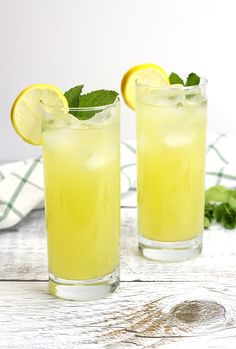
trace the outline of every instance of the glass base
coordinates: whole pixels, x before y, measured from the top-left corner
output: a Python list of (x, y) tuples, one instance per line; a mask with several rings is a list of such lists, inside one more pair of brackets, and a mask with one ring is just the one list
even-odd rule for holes
[(141, 235), (139, 235), (139, 250), (143, 256), (149, 259), (162, 262), (178, 262), (194, 258), (200, 254), (202, 250), (202, 233), (193, 239), (175, 242), (164, 242), (152, 240), (145, 238)]
[(50, 293), (54, 296), (64, 299), (68, 300), (85, 301), (90, 301), (95, 300), (106, 297), (111, 294), (115, 291), (119, 284), (119, 267), (117, 267), (112, 273), (99, 278), (88, 280), (68, 280), (56, 277), (56, 276), (50, 273), (49, 276), (49, 287)]

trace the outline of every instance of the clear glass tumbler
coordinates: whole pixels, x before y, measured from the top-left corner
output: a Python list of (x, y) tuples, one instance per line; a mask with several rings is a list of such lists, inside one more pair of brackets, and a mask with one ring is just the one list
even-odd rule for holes
[(201, 79), (200, 84), (196, 86), (183, 87), (182, 85), (171, 85), (159, 87), (149, 86), (136, 81), (137, 140), (138, 202), (138, 215), (139, 249), (143, 256), (154, 260), (171, 262), (185, 260), (194, 257), (201, 253), (204, 211), (204, 183), (205, 149), (207, 107), (206, 86), (206, 79)]
[[(92, 300), (104, 297), (113, 292), (119, 284), (120, 234), (120, 143), (119, 120), (119, 100), (117, 99), (114, 104), (93, 108), (75, 108), (67, 110), (58, 109), (55, 107), (43, 106), (44, 115), (42, 123), (42, 134), (45, 188), (46, 227), (47, 231), (48, 251), (49, 285), (51, 294), (68, 300)], [(87, 120), (79, 120), (75, 115), (85, 118), (95, 115)]]

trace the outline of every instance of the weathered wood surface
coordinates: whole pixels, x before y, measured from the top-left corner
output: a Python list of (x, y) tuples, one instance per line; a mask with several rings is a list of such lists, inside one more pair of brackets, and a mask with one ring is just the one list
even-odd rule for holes
[[(122, 209), (122, 232), (121, 236), (122, 240), (121, 281), (189, 281), (216, 281), (217, 279), (230, 282), (236, 277), (236, 231), (228, 231), (216, 226), (210, 231), (204, 232), (204, 249), (202, 255), (194, 260), (189, 261), (182, 263), (161, 264), (142, 258), (137, 251), (136, 222), (136, 209)], [(47, 261), (46, 238), (44, 223), (44, 213), (42, 209), (31, 213), (25, 220), (9, 231), (0, 231), (0, 280), (47, 280)]]
[[(123, 282), (118, 292), (108, 298), (94, 302), (81, 303), (56, 299), (49, 296), (46, 282), (1, 282), (0, 312), (0, 348), (7, 348), (79, 348), (83, 347), (128, 348), (136, 347), (145, 348), (169, 347), (190, 348), (194, 344), (200, 348), (236, 348), (231, 345), (236, 343), (236, 287), (231, 285), (206, 283), (184, 282), (175, 283), (165, 282), (161, 283), (153, 282)], [(186, 305), (185, 300), (193, 301)], [(182, 311), (178, 311), (182, 305)]]
[(192, 261), (174, 264), (160, 264), (141, 258), (137, 251), (136, 228), (136, 209), (122, 209), (122, 244), (121, 285), (119, 290), (112, 296), (102, 300), (84, 303), (65, 301), (51, 297), (48, 293), (47, 282), (46, 242), (43, 211), (34, 211), (14, 228), (0, 232), (0, 348), (5, 349), (90, 348), (163, 348), (199, 349), (214, 348), (235, 349), (236, 345), (236, 231), (225, 231), (217, 226), (204, 234), (204, 250), (202, 256)]

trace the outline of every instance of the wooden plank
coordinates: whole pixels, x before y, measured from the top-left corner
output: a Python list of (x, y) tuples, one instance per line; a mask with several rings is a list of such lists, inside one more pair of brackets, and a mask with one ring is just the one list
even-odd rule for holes
[(44, 210), (36, 210), (38, 211), (33, 211), (22, 221), (14, 227), (9, 229), (0, 231), (0, 280), (12, 280), (16, 279), (25, 280), (47, 280), (47, 256), (46, 239), (44, 217)]
[(228, 284), (202, 283), (162, 282), (123, 282), (118, 292), (109, 297), (99, 301), (82, 303), (70, 301), (65, 301), (51, 297), (48, 293), (46, 282), (0, 282), (0, 326), (1, 330), (0, 343), (1, 349), (6, 348), (17, 349), (28, 348), (32, 349), (53, 348), (134, 348), (155, 348), (159, 347), (182, 348), (199, 348), (230, 348), (236, 339), (236, 285)]
[[(236, 249), (236, 232), (224, 230), (216, 226), (213, 230), (204, 232), (204, 248), (202, 256), (193, 260), (182, 263), (158, 263), (142, 258), (137, 251), (136, 224), (136, 209), (122, 209), (122, 248), (121, 271), (121, 280), (126, 281), (130, 281), (134, 280), (145, 281), (213, 281), (219, 278), (230, 279), (236, 275), (236, 265), (235, 261)], [(44, 214), (42, 210), (33, 212), (14, 228), (0, 232), (0, 280), (47, 280), (47, 258), (46, 237), (44, 225)]]
[[(204, 248), (202, 256), (188, 262), (170, 264), (158, 263), (142, 258), (137, 251), (136, 224), (136, 209), (122, 209), (122, 248), (121, 271), (121, 280), (126, 281), (138, 280), (144, 281), (216, 281), (214, 280), (229, 281), (236, 276), (236, 265), (235, 261), (236, 251), (236, 231), (228, 231), (224, 230), (220, 227), (216, 226), (210, 231), (204, 232)], [(44, 223), (44, 212), (41, 210), (30, 213), (20, 224), (9, 230), (0, 231), (0, 280), (47, 280), (47, 260), (46, 237)]]

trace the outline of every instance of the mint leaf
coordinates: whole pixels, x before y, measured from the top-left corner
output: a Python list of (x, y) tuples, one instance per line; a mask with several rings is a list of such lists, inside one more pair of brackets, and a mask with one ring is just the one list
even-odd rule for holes
[(232, 208), (236, 209), (236, 190), (234, 190), (231, 194), (229, 198), (228, 202)]
[[(236, 189), (232, 190), (224, 187), (225, 186), (215, 186), (208, 189), (205, 193), (205, 205), (204, 228), (208, 228), (213, 220), (214, 219), (219, 223), (223, 225), (227, 229), (234, 229), (236, 226)], [(214, 203), (219, 203), (218, 205)]]
[(192, 86), (199, 85), (200, 81), (200, 77), (196, 74), (195, 73), (191, 73), (188, 75), (185, 85), (183, 79), (177, 74), (173, 72), (172, 72), (169, 77), (169, 80), (170, 84), (181, 84), (185, 86)]
[(184, 85), (184, 81), (178, 76), (180, 75), (175, 74), (177, 73), (172, 72), (169, 77), (169, 80), (170, 84), (180, 84)]
[[(109, 90), (98, 90), (80, 96), (79, 101), (79, 107), (81, 108), (92, 107), (96, 107), (108, 105), (114, 103), (118, 95), (119, 94), (115, 91)], [(95, 115), (98, 111), (94, 110), (96, 111), (78, 111), (76, 115), (76, 117), (80, 119), (85, 120), (89, 119)]]
[[(64, 95), (66, 98), (68, 102), (69, 107), (72, 108), (77, 108), (79, 104), (79, 100), (82, 90), (84, 86), (85, 85), (79, 85), (70, 89), (64, 93)], [(75, 111), (70, 111), (71, 114), (75, 116), (76, 116), (77, 112)]]
[(79, 101), (82, 90), (84, 86), (85, 85), (79, 85), (70, 89), (64, 93), (64, 95), (66, 98), (68, 102), (69, 107), (72, 108), (77, 108), (79, 104)]
[(196, 74), (194, 73), (190, 73), (187, 78), (185, 85), (186, 86), (192, 86), (199, 85), (200, 81), (200, 77)]
[(220, 223), (222, 220), (226, 212), (225, 204), (223, 203), (221, 204), (220, 204), (217, 206), (216, 207), (214, 213), (214, 217), (216, 221)]
[(204, 228), (206, 229), (210, 227), (211, 223), (210, 219), (209, 218), (205, 216), (204, 219)]
[(223, 226), (227, 229), (234, 229), (236, 226), (236, 211), (234, 210), (229, 206), (226, 210), (224, 216), (222, 218), (222, 222)]
[(204, 228), (209, 228), (209, 226), (210, 226), (213, 219), (214, 212), (215, 206), (216, 205), (207, 202), (205, 205), (205, 209), (204, 214), (205, 215), (204, 220)]
[(112, 104), (115, 100), (118, 95), (117, 91), (107, 90), (102, 89), (104, 90), (98, 90), (82, 95), (81, 94), (79, 105), (79, 107), (95, 107), (107, 105)]
[(205, 198), (206, 202), (228, 202), (228, 201), (230, 197), (231, 191), (223, 186), (216, 186), (209, 188), (205, 193)]
[(228, 203), (224, 203), (219, 205), (215, 208), (214, 216), (217, 222), (221, 223), (226, 229), (234, 229), (236, 226), (236, 212)]

